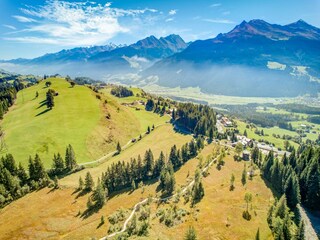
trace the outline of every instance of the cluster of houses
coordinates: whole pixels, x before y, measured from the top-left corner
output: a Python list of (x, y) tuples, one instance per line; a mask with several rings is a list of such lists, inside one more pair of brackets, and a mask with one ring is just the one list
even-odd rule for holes
[(287, 156), (290, 155), (290, 152), (280, 150), (275, 147), (274, 146), (263, 143), (260, 143), (253, 140), (245, 136), (240, 135), (236, 135), (238, 142), (231, 143), (234, 148), (236, 145), (236, 144), (240, 143), (242, 144), (244, 149), (245, 149), (242, 153), (242, 159), (248, 161), (250, 160), (250, 151), (246, 150), (247, 147), (252, 145), (253, 144), (258, 147), (261, 152), (265, 155), (266, 155), (271, 151), (273, 151), (276, 158), (278, 156), (283, 156), (285, 153)]
[(123, 106), (129, 107), (136, 107), (136, 109), (136, 110), (140, 110), (141, 109), (137, 107), (136, 106), (140, 105), (145, 106), (145, 102), (142, 100), (136, 100), (130, 103), (122, 103)]
[(225, 127), (233, 127), (233, 124), (231, 120), (230, 120), (226, 117), (219, 114), (217, 116), (217, 120), (220, 121), (221, 124)]

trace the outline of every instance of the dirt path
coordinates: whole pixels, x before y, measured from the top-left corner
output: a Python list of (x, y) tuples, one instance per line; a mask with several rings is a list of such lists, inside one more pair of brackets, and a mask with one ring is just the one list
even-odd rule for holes
[(301, 218), (302, 221), (303, 219), (305, 226), (305, 239), (308, 240), (314, 240), (318, 239), (317, 235), (308, 216), (303, 207), (299, 204), (297, 207), (299, 211)]
[[(145, 199), (135, 204), (131, 213), (124, 223), (122, 228), (120, 231), (116, 232), (113, 233), (104, 237), (100, 238), (100, 240), (105, 240), (109, 238), (113, 237), (126, 231), (127, 227), (128, 224), (134, 215), (136, 211), (140, 205), (144, 205), (148, 200), (148, 198)], [(178, 194), (176, 193), (172, 195), (164, 198), (152, 198), (153, 201), (165, 201), (170, 199), (176, 196)], [(187, 186), (183, 188), (181, 192), (182, 194), (186, 192), (188, 188), (192, 187), (195, 181), (196, 180), (192, 180)], [(208, 169), (213, 163), (216, 159), (215, 157), (201, 172), (203, 173), (208, 170)]]
[[(79, 163), (78, 165), (83, 166), (92, 164), (97, 163), (103, 162), (105, 160), (113, 156), (117, 153), (117, 151), (113, 151), (113, 152), (108, 153), (100, 158), (96, 160), (88, 162), (83, 163)], [(121, 146), (121, 149), (124, 150), (128, 147), (131, 145), (129, 144), (134, 144), (138, 142), (138, 140), (136, 140), (136, 142), (132, 142), (132, 140), (129, 140), (125, 145)], [(141, 134), (142, 138), (146, 136), (147, 134), (145, 131), (143, 134), (142, 132), (139, 136), (135, 137), (135, 139), (139, 139), (139, 138)], [(165, 122), (167, 123), (161, 123), (163, 124), (156, 125), (154, 129), (155, 129), (161, 126), (168, 124), (170, 122)]]

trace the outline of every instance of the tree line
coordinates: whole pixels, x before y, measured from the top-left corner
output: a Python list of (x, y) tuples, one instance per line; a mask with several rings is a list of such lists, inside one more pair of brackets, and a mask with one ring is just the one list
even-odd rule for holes
[(216, 126), (215, 128), (216, 120), (216, 114), (213, 109), (208, 106), (204, 105), (198, 105), (190, 103), (179, 103), (177, 106), (177, 111), (172, 114), (173, 119), (180, 125), (188, 129), (196, 135), (200, 135), (207, 136), (212, 139), (217, 133)]
[[(170, 171), (171, 175), (174, 174), (172, 170), (176, 170), (180, 167), (187, 161), (191, 159), (196, 156), (198, 151), (203, 148), (204, 144), (202, 138), (197, 138), (196, 142), (193, 140), (183, 145), (181, 149), (177, 149), (176, 145), (172, 146), (167, 162), (162, 151), (157, 159), (155, 159), (153, 154), (150, 149), (146, 151), (143, 160), (139, 154), (136, 160), (136, 158), (131, 159), (131, 161), (126, 163), (124, 161), (120, 161), (109, 166), (106, 172), (102, 175), (101, 180), (104, 186), (108, 191), (110, 193), (121, 190), (125, 188), (136, 186), (140, 182), (147, 181), (155, 178), (159, 178), (161, 174), (164, 175), (168, 169), (172, 169)], [(168, 187), (167, 193), (171, 193), (170, 186), (165, 184), (161, 184), (161, 187)], [(165, 176), (162, 176), (161, 179), (165, 179)], [(164, 183), (164, 180), (160, 182)]]
[(13, 85), (9, 84), (1, 84), (0, 87), (0, 119), (3, 119), (4, 114), (8, 111), (9, 107), (11, 107), (13, 104), (16, 98), (17, 92), (22, 89), (22, 88), (18, 86), (14, 87)]
[(272, 151), (268, 153), (263, 162), (258, 147), (253, 148), (251, 155), (252, 161), (261, 168), (263, 178), (269, 182), (276, 193), (283, 196), (278, 200), (276, 200), (269, 210), (268, 217), (268, 223), (275, 239), (296, 239), (300, 240), (304, 239), (304, 223), (300, 220), (296, 210), (297, 204), (302, 203), (310, 209), (319, 210), (320, 206), (320, 147), (316, 147), (307, 145), (301, 145), (297, 151), (293, 150), (289, 156), (284, 155), (281, 160), (275, 158)]
[(320, 147), (316, 147), (303, 145), (297, 150), (297, 154), (294, 150), (288, 158), (285, 154), (282, 160), (275, 159), (273, 153), (271, 152), (267, 155), (262, 167), (264, 178), (269, 181), (277, 192), (286, 195), (288, 205), (293, 211), (297, 204), (301, 202), (310, 209), (320, 210)]
[(111, 94), (115, 96), (120, 98), (132, 96), (134, 95), (132, 90), (129, 89), (123, 86), (114, 86), (111, 90)]
[(71, 145), (67, 145), (65, 159), (63, 160), (60, 154), (54, 155), (53, 164), (52, 169), (47, 171), (44, 166), (42, 161), (37, 153), (34, 157), (29, 156), (29, 159), (27, 169), (19, 162), (18, 166), (12, 154), (8, 154), (4, 156), (0, 159), (0, 207), (2, 207), (32, 191), (37, 190), (50, 185), (54, 185), (50, 177), (53, 178), (58, 175), (65, 174), (74, 170), (77, 169), (77, 165), (76, 161), (75, 154)]

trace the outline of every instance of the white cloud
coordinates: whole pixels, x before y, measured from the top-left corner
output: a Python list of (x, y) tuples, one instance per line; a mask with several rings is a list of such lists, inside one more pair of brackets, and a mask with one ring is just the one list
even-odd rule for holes
[(173, 9), (169, 11), (169, 15), (175, 15), (177, 12), (177, 10)]
[(142, 16), (147, 19), (158, 12), (156, 9), (144, 8), (146, 9), (127, 9), (113, 8), (109, 2), (103, 5), (92, 2), (70, 2), (54, 0), (47, 0), (44, 6), (37, 7), (27, 6), (21, 10), (26, 16), (14, 16), (18, 21), (27, 23), (26, 28), (21, 31), (26, 35), (16, 37), (6, 38), (8, 40), (23, 42), (34, 43), (55, 44), (67, 46), (95, 45), (104, 43), (115, 36), (120, 33), (126, 33), (132, 30), (128, 22), (143, 23)]
[(235, 24), (235, 22), (231, 20), (225, 19), (203, 19), (203, 21), (212, 23), (227, 24)]
[(31, 18), (26, 17), (17, 15), (12, 16), (20, 22), (27, 23), (35, 22), (37, 21)]
[(169, 18), (164, 21), (169, 22), (170, 22), (174, 20), (174, 18)]
[(1, 26), (3, 26), (10, 29), (15, 30), (16, 30), (16, 27), (15, 27), (11, 25), (4, 24)]
[(219, 3), (215, 3), (209, 6), (213, 8), (215, 7), (219, 7), (223, 4)]

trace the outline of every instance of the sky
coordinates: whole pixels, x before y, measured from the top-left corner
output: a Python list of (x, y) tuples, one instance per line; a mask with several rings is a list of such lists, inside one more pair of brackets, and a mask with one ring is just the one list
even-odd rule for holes
[(98, 45), (104, 45), (109, 43), (120, 44), (130, 44), (151, 35), (158, 37), (174, 34), (178, 34), (186, 41), (213, 38), (218, 34), (228, 32), (244, 20), (248, 21), (252, 19), (262, 19), (268, 22), (284, 25), (301, 19), (315, 26), (320, 28), (320, 0), (205, 0), (115, 0), (111, 1), (93, 0), (0, 0), (0, 59), (27, 58), (32, 58), (69, 48)]

